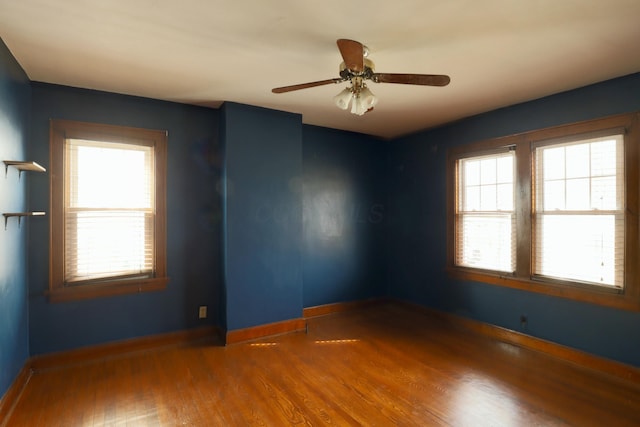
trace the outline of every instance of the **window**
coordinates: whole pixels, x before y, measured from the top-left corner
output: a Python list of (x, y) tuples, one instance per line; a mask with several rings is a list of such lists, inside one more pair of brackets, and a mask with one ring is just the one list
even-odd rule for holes
[(166, 154), (166, 132), (59, 120), (53, 120), (51, 124), (51, 206), (50, 299), (54, 301), (104, 296), (162, 289), (166, 286), (165, 186)]
[(515, 237), (514, 192), (514, 156), (512, 150), (505, 153), (492, 154), (460, 159), (458, 165), (458, 201), (456, 211), (456, 265), (506, 272), (513, 272), (515, 267)]
[(637, 266), (640, 253), (638, 240), (639, 144), (638, 114), (629, 114), (526, 133), (453, 148), (448, 153), (448, 264), (450, 273), (456, 278), (479, 281), (627, 309), (640, 310), (640, 274)]
[(611, 135), (605, 137), (562, 144), (550, 144), (535, 148), (535, 180), (534, 253), (534, 276), (570, 280), (620, 289), (624, 287), (623, 267), (624, 253), (624, 154), (623, 135)]

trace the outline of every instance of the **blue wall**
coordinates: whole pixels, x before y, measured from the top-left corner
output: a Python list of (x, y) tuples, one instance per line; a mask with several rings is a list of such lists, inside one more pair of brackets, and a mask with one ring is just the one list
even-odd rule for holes
[(640, 73), (620, 78), (469, 118), (453, 124), (400, 139), (390, 145), (388, 172), (392, 187), (389, 196), (388, 222), (390, 251), (388, 259), (390, 295), (515, 330), (520, 330), (520, 314), (528, 315), (528, 334), (640, 367), (640, 313), (625, 311), (533, 293), (484, 284), (462, 282), (449, 279), (444, 272), (446, 260), (446, 196), (445, 191), (446, 151), (450, 146), (573, 122), (640, 110)]
[(387, 142), (369, 136), (312, 126), (303, 126), (303, 221), (304, 237), (302, 258), (304, 291), (304, 307), (309, 307), (343, 301), (360, 300), (383, 295), (386, 288), (385, 265), (385, 217), (386, 177), (385, 168)]
[[(221, 175), (219, 145), (219, 111), (199, 107), (39, 83), (32, 83), (31, 145), (30, 156), (48, 168), (49, 156), (49, 119), (64, 119), (168, 130), (167, 225), (167, 264), (170, 281), (165, 291), (61, 303), (49, 303), (43, 293), (48, 289), (49, 221), (32, 221), (28, 244), (30, 266), (30, 343), (32, 355), (124, 339), (185, 329), (197, 326), (220, 323), (221, 306), (220, 200), (216, 187)], [(32, 177), (28, 200), (34, 209), (48, 210), (49, 190), (48, 176)], [(208, 305), (210, 318), (200, 321), (197, 317), (199, 305)], [(114, 165), (113, 173), (118, 173), (118, 166)]]
[(232, 103), (224, 103), (222, 110), (222, 139), (224, 146), (224, 170), (226, 194), (223, 199), (224, 219), (224, 269), (226, 300), (226, 329), (233, 330), (301, 317), (303, 292), (301, 265), (302, 221), (302, 116)]
[[(590, 352), (640, 366), (640, 314), (484, 284), (453, 281), (445, 273), (446, 224), (445, 163), (447, 148), (459, 144), (640, 109), (640, 73), (477, 116), (450, 125), (387, 142), (363, 135), (303, 125), (299, 115), (228, 103), (218, 110), (39, 83), (31, 83), (4, 45), (0, 45), (0, 158), (28, 158), (49, 167), (49, 118), (66, 119), (168, 130), (168, 270), (171, 280), (166, 291), (56, 304), (47, 303), (49, 220), (35, 218), (19, 228), (11, 221), (0, 243), (0, 396), (30, 355), (207, 325), (221, 325), (231, 330), (300, 317), (303, 307), (389, 295), (519, 331), (519, 314), (529, 315), (527, 333)], [(20, 181), (12, 170), (0, 186), (0, 210), (49, 210), (49, 174), (24, 174)], [(197, 320), (198, 305), (209, 305), (209, 319)]]
[[(27, 220), (19, 227), (14, 217), (5, 229), (3, 219), (0, 225), (0, 400), (29, 356), (28, 331), (27, 274), (26, 241), (29, 224)], [(0, 39), (0, 160), (26, 160), (30, 95), (30, 87), (29, 80), (4, 43)], [(28, 208), (26, 201), (26, 184), (30, 177), (28, 173), (23, 173), (22, 178), (18, 180), (18, 172), (13, 168), (5, 175), (4, 164), (0, 164), (0, 212), (21, 212)]]

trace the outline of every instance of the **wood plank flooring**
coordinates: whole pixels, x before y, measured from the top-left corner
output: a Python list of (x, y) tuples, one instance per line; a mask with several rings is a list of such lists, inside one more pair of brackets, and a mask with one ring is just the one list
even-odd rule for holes
[(640, 426), (640, 385), (603, 375), (536, 352), (494, 341), (451, 326), (439, 319), (391, 303), (359, 310), (310, 319), (307, 331), (223, 347), (205, 342), (185, 347), (149, 351), (33, 374), (6, 426), (250, 426), (555, 426)]

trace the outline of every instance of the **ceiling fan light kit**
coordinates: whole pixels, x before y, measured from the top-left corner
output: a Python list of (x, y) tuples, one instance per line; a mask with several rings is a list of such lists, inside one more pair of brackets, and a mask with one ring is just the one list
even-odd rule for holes
[(373, 108), (377, 104), (378, 99), (362, 81), (352, 81), (351, 86), (344, 89), (334, 97), (334, 101), (337, 107), (346, 111), (351, 103), (351, 113), (358, 115), (362, 115)]
[(335, 105), (342, 110), (347, 110), (351, 104), (351, 113), (360, 116), (369, 111), (377, 104), (378, 99), (366, 85), (365, 80), (370, 80), (376, 83), (391, 83), (432, 86), (445, 86), (449, 84), (450, 80), (449, 76), (443, 75), (403, 74), (375, 73), (373, 62), (366, 58), (370, 52), (367, 47), (356, 41), (345, 39), (338, 39), (337, 44), (344, 61), (340, 66), (340, 78), (331, 79), (282, 87), (272, 89), (272, 93), (283, 93), (313, 87), (334, 83), (335, 84), (350, 81), (350, 86), (344, 89), (333, 98)]
[(343, 110), (345, 110), (349, 107), (349, 103), (351, 102), (353, 95), (353, 94), (350, 87), (344, 89), (334, 97), (334, 101), (337, 107)]

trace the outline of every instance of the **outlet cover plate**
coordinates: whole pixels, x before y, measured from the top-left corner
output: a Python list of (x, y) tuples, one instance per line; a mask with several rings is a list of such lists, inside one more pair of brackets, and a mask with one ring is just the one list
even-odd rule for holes
[(207, 318), (207, 306), (200, 306), (199, 309), (199, 319), (202, 319)]

